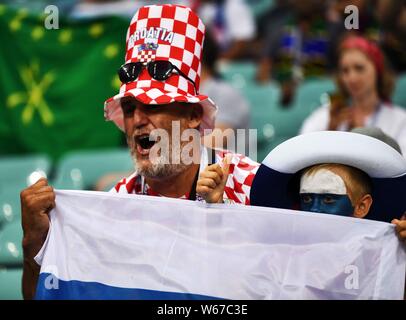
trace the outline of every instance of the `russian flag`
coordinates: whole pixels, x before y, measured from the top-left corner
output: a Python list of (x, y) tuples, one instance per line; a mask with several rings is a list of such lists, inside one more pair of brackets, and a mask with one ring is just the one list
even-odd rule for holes
[(395, 233), (394, 226), (387, 223), (289, 210), (238, 205), (218, 204), (211, 205), (184, 200), (134, 195), (78, 191), (62, 191), (56, 190), (56, 208), (50, 212), (51, 225), (46, 242), (36, 258), (41, 268), (36, 294), (36, 299), (283, 299), (403, 299), (406, 257), (405, 252)]

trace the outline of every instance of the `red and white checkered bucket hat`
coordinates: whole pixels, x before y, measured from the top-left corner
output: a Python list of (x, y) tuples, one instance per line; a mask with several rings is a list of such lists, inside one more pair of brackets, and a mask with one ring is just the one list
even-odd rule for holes
[[(125, 62), (141, 62), (146, 63), (155, 60), (167, 60), (180, 69), (182, 73), (195, 82), (197, 92), (199, 88), (201, 67), (201, 59), (205, 30), (205, 26), (197, 15), (189, 8), (178, 5), (165, 4), (159, 5), (144, 6), (137, 11), (133, 17), (127, 32), (126, 41), (126, 51)], [(124, 131), (124, 121), (120, 103), (122, 97), (131, 96), (145, 104), (166, 104), (176, 102), (199, 103), (203, 109), (203, 117), (200, 129), (202, 134), (204, 129), (213, 129), (217, 108), (211, 99), (204, 95), (196, 94), (195, 88), (191, 81), (177, 73), (173, 73), (166, 81), (160, 81), (153, 79), (144, 67), (136, 81), (121, 85), (119, 93), (105, 101), (105, 118), (114, 122), (120, 129)]]

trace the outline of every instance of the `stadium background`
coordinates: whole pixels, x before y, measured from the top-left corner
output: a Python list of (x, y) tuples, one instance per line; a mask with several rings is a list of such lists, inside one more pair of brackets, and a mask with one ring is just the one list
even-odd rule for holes
[[(115, 70), (122, 64), (124, 53), (124, 38), (131, 14), (97, 15), (86, 20), (69, 15), (78, 1), (59, 1), (53, 2), (60, 10), (59, 30), (48, 30), (44, 29), (44, 9), (50, 2), (38, 1), (0, 1), (0, 228), (0, 299), (21, 299), (22, 252), (21, 245), (22, 234), (20, 218), (19, 192), (35, 178), (38, 172), (47, 176), (56, 188), (79, 189), (92, 189), (100, 177), (107, 173), (131, 170), (132, 166), (122, 133), (112, 123), (103, 121), (103, 101), (117, 92), (120, 84)], [(247, 42), (244, 52), (222, 60), (217, 66), (220, 77), (240, 92), (250, 105), (250, 128), (257, 129), (258, 162), (262, 160), (267, 153), (280, 143), (297, 134), (304, 119), (318, 107), (328, 101), (328, 94), (335, 90), (334, 80), (327, 68), (318, 74), (307, 76), (299, 82), (293, 95), (287, 103), (282, 100), (283, 89), (277, 76), (265, 81), (257, 81), (262, 49), (265, 45), (267, 23), (275, 14), (275, 8), (282, 1), (268, 0), (245, 0), (246, 7), (256, 24), (256, 36)], [(406, 72), (400, 67), (396, 72), (397, 76), (393, 102), (406, 108)], [(374, 0), (367, 4), (370, 11), (374, 11)], [(153, 1), (134, 1), (138, 6)], [(371, 28), (364, 32), (374, 35)], [(378, 35), (380, 28), (377, 24), (375, 30)]]

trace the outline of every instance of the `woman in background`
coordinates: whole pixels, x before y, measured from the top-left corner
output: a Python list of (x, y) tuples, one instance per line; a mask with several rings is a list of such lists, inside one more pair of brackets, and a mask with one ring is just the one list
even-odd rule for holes
[(301, 129), (301, 133), (326, 130), (334, 130), (349, 131), (356, 127), (377, 127), (398, 142), (403, 153), (406, 154), (406, 111), (390, 103), (394, 82), (394, 78), (385, 65), (383, 54), (379, 47), (372, 42), (360, 36), (348, 36), (341, 44), (339, 52), (339, 65), (337, 78), (338, 88), (338, 93), (331, 96), (330, 104), (321, 107), (314, 111), (304, 122)]

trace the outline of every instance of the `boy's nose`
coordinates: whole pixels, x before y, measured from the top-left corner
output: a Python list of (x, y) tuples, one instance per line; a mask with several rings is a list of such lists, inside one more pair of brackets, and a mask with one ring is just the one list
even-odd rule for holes
[(310, 211), (313, 212), (317, 213), (321, 213), (323, 212), (321, 208), (321, 201), (318, 197), (314, 197), (312, 205)]

